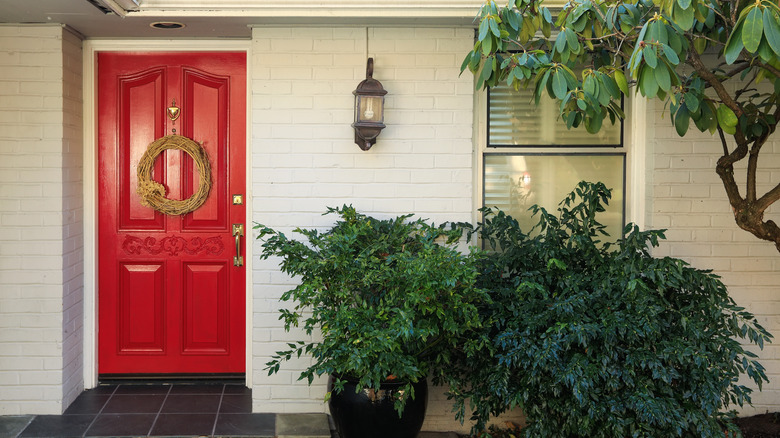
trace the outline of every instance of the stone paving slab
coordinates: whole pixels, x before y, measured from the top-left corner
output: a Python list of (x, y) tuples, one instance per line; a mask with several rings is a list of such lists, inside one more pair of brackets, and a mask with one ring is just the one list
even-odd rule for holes
[(15, 437), (20, 434), (29, 423), (33, 420), (34, 416), (32, 415), (26, 415), (24, 416), (0, 416), (0, 437)]
[(277, 414), (276, 419), (276, 434), (277, 438), (331, 438), (331, 434), (327, 414)]

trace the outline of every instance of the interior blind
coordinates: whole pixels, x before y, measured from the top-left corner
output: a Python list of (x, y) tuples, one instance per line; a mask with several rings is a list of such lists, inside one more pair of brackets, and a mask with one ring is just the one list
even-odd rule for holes
[(511, 87), (497, 86), (489, 91), (489, 147), (531, 146), (609, 146), (618, 147), (622, 145), (622, 122), (617, 122), (614, 126), (606, 119), (602, 128), (597, 134), (589, 134), (582, 125), (577, 128), (567, 129), (559, 114), (559, 103), (544, 95), (538, 106), (533, 103), (533, 88), (515, 90)]

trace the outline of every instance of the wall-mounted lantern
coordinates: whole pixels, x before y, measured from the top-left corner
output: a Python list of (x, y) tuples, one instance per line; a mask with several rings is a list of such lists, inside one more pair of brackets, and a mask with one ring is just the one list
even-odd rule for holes
[(363, 150), (369, 150), (376, 141), (376, 138), (385, 126), (383, 122), (384, 120), (384, 96), (388, 93), (383, 88), (381, 83), (373, 78), (373, 58), (368, 58), (366, 72), (366, 79), (361, 82), (353, 93), (355, 96), (355, 113), (354, 122), (352, 126), (355, 130), (355, 143)]

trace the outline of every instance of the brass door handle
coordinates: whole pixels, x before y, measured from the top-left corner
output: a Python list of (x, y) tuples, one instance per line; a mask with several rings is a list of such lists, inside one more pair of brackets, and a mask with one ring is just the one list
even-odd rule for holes
[(236, 250), (236, 254), (233, 259), (234, 263), (234, 266), (244, 266), (244, 259), (241, 255), (241, 237), (244, 236), (244, 224), (232, 224), (232, 233), (235, 238)]

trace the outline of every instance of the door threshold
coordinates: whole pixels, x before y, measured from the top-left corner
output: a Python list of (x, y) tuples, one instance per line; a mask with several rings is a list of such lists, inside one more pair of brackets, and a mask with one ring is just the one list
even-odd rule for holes
[(98, 385), (134, 385), (165, 384), (239, 384), (243, 385), (246, 383), (245, 374), (241, 373), (216, 373), (210, 374), (205, 374), (99, 374), (98, 379)]

